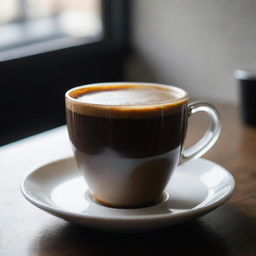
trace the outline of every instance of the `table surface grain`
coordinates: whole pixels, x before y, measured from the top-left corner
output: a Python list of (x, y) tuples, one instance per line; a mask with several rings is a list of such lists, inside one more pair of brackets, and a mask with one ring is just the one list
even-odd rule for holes
[[(69, 223), (61, 219), (52, 216), (36, 208), (27, 202), (22, 196), (19, 188), (22, 177), (35, 168), (47, 162), (72, 155), (65, 127), (61, 127), (2, 147), (0, 153), (0, 256), (31, 256), (102, 255), (230, 255), (256, 255), (256, 128), (248, 127), (242, 124), (239, 118), (239, 110), (236, 106), (216, 104), (222, 116), (222, 132), (220, 138), (214, 147), (204, 157), (221, 165), (232, 173), (236, 181), (236, 189), (231, 199), (223, 205), (202, 217), (188, 223), (159, 230), (142, 233), (126, 234), (105, 233), (92, 230)], [(187, 144), (189, 145), (200, 136), (207, 122), (203, 116), (199, 114), (191, 118), (189, 125)]]

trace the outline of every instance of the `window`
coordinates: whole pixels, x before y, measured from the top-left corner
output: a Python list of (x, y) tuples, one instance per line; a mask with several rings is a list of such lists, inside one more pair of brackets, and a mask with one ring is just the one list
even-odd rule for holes
[(0, 121), (1, 125), (0, 140), (0, 145), (52, 128), (56, 127), (65, 123), (64, 92), (72, 87), (87, 83), (109, 81), (125, 81), (125, 64), (126, 58), (130, 51), (129, 44), (129, 1), (125, 0), (0, 0), (0, 83), (1, 87), (0, 106)]
[[(24, 47), (33, 44), (37, 43), (37, 51), (50, 50), (56, 48), (62, 48), (67, 46), (83, 44), (87, 42), (96, 41), (102, 38), (103, 32), (102, 16), (101, 13), (102, 4), (100, 0), (0, 0), (0, 52), (17, 48), (22, 47), (22, 51), (26, 56), (26, 50)], [(29, 51), (33, 50), (30, 46)], [(44, 44), (39, 45), (38, 44), (39, 42)], [(43, 42), (49, 42), (46, 44)]]

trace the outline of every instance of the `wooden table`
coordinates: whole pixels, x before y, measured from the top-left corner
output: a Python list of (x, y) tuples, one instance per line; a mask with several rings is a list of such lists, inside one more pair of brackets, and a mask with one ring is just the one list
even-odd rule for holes
[[(237, 182), (235, 193), (229, 201), (217, 209), (200, 218), (186, 224), (146, 233), (132, 234), (120, 234), (104, 233), (71, 224), (50, 215), (36, 208), (27, 202), (20, 193), (19, 186), (22, 177), (36, 167), (50, 161), (71, 155), (71, 151), (65, 127), (61, 127), (57, 129), (2, 147), (0, 153), (0, 256), (7, 256), (54, 256), (59, 255), (63, 256), (70, 255), (198, 255), (256, 255), (256, 128), (247, 127), (242, 125), (239, 119), (239, 113), (237, 107), (226, 105), (217, 105), (221, 113), (223, 124), (223, 131), (221, 137), (215, 146), (205, 157), (222, 165), (233, 174)], [(201, 132), (200, 126), (206, 122), (199, 115), (190, 121), (188, 144), (198, 137)]]

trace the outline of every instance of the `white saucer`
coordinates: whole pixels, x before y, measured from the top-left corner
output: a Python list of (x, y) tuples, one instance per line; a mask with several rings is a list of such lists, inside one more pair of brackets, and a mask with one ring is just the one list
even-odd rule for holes
[(95, 202), (88, 196), (87, 186), (83, 178), (80, 174), (73, 158), (69, 158), (52, 162), (37, 169), (25, 177), (21, 185), (22, 192), (26, 199), (36, 206), (46, 211), (51, 214), (62, 218), (68, 221), (89, 227), (100, 229), (123, 230), (141, 230), (164, 227), (184, 222), (203, 215), (219, 206), (229, 199), (234, 189), (235, 185), (234, 179), (230, 173), (222, 167), (210, 161), (203, 159), (192, 160), (178, 167), (175, 171), (166, 189), (162, 202), (153, 206), (134, 209), (121, 209), (106, 207)]

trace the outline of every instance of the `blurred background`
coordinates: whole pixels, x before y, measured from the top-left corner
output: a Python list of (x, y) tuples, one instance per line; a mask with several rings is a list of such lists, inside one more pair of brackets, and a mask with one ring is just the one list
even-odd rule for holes
[(60, 125), (65, 124), (64, 94), (67, 89), (83, 84), (107, 81), (141, 81), (165, 83), (179, 86), (188, 91), (193, 98), (216, 102), (238, 104), (238, 93), (233, 71), (243, 67), (255, 69), (256, 55), (256, 2), (252, 0), (193, 0), (189, 1), (177, 0), (139, 0), (135, 1), (117, 0), (0, 0), (0, 118), (1, 122), (0, 145), (8, 143)]

